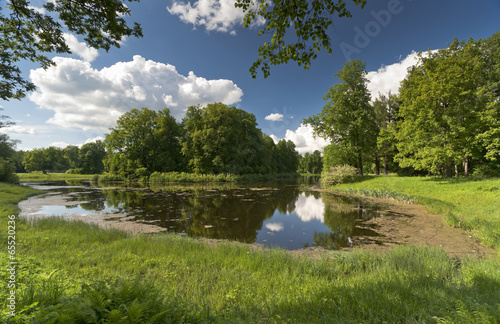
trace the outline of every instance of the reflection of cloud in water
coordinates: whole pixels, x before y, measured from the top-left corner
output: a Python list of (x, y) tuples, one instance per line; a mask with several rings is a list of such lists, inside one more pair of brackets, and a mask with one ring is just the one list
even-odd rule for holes
[(283, 230), (284, 227), (282, 223), (268, 223), (264, 226), (271, 231), (279, 232), (279, 231)]
[(295, 212), (300, 219), (304, 222), (308, 222), (315, 219), (319, 220), (324, 224), (324, 214), (325, 206), (322, 200), (317, 198), (313, 196), (306, 197), (305, 193), (301, 193), (296, 203)]

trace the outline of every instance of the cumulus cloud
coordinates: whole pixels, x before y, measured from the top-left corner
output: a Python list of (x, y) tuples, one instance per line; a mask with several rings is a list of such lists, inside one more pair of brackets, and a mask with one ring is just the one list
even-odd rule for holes
[(74, 59), (57, 57), (53, 59), (58, 64), (45, 70), (41, 69), (31, 70), (30, 78), (37, 87), (37, 91), (31, 94), (29, 98), (41, 107), (54, 111), (54, 116), (46, 122), (64, 127), (76, 127), (85, 130), (107, 131), (109, 127), (113, 127), (117, 119), (124, 113), (134, 108), (147, 107), (151, 109), (157, 109), (170, 108), (171, 114), (178, 119), (182, 118), (188, 106), (198, 104), (203, 105), (213, 102), (220, 102), (230, 105), (240, 101), (243, 94), (242, 90), (230, 80), (208, 80), (191, 72), (186, 76), (179, 74), (174, 66), (145, 59), (137, 54), (130, 62), (119, 62), (107, 68), (100, 70), (94, 69), (89, 62)]
[[(292, 141), (296, 145), (296, 149), (300, 154), (311, 153), (317, 150), (322, 151), (324, 147), (330, 144), (330, 142), (319, 137), (314, 138), (313, 132), (313, 128), (309, 125), (303, 124), (294, 131), (289, 129), (286, 132), (284, 139)], [(277, 143), (281, 139), (273, 134), (269, 136)]]
[(371, 93), (372, 99), (377, 98), (379, 93), (386, 94), (390, 91), (393, 94), (398, 94), (400, 83), (406, 76), (408, 68), (418, 63), (418, 53), (414, 51), (403, 59), (398, 62), (387, 66), (383, 66), (376, 71), (367, 72), (367, 78), (370, 82), (368, 84), (368, 89)]
[[(235, 7), (235, 0), (201, 0), (194, 2), (194, 4), (174, 0), (172, 6), (166, 8), (173, 15), (178, 15), (182, 22), (192, 24), (194, 27), (199, 26), (203, 26), (209, 31), (228, 32), (232, 35), (236, 35), (235, 27), (242, 24), (244, 16), (243, 9)], [(263, 25), (266, 20), (259, 16), (254, 19), (253, 25), (258, 26)]]
[(37, 132), (35, 128), (35, 127), (22, 126), (18, 125), (12, 125), (6, 127), (0, 128), (0, 133), (10, 134), (23, 135), (35, 135)]
[(284, 115), (279, 113), (273, 113), (265, 117), (265, 120), (274, 121), (282, 121), (284, 117)]
[(98, 51), (94, 48), (89, 47), (85, 42), (79, 42), (76, 36), (72, 34), (68, 33), (64, 33), (63, 36), (67, 45), (68, 45), (72, 53), (76, 54), (82, 58), (85, 62), (91, 62), (95, 60), (99, 55)]

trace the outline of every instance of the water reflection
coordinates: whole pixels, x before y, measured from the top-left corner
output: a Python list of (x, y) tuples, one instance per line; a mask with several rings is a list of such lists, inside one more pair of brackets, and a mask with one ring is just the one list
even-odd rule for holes
[(310, 246), (322, 246), (333, 250), (352, 244), (352, 236), (371, 234), (369, 229), (360, 229), (359, 224), (379, 215), (379, 207), (367, 204), (359, 199), (339, 196), (324, 192), (312, 191), (310, 186), (304, 186), (305, 179), (297, 184), (282, 184), (254, 186), (231, 184), (209, 186), (205, 185), (176, 185), (157, 187), (116, 187), (98, 187), (73, 183), (65, 189), (52, 189), (70, 194), (74, 202), (82, 202), (68, 208), (87, 211), (103, 211), (113, 213), (123, 213), (133, 217), (134, 221), (151, 223), (179, 233), (185, 233), (190, 236), (234, 240), (247, 243), (258, 243), (268, 246), (278, 246), (282, 248), (292, 250)]

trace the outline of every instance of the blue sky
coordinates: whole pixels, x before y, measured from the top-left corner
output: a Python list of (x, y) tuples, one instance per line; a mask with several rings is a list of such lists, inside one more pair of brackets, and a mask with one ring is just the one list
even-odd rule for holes
[[(74, 54), (55, 57), (58, 66), (45, 71), (30, 63), (20, 64), (26, 77), (30, 77), (39, 89), (21, 101), (0, 101), (6, 115), (16, 122), (16, 126), (3, 129), (11, 138), (22, 140), (17, 149), (28, 149), (51, 146), (80, 145), (93, 140), (102, 139), (120, 115), (133, 108), (169, 109), (179, 121), (188, 105), (220, 101), (255, 114), (261, 130), (275, 139), (287, 138), (295, 142), (300, 153), (322, 148), (326, 141), (312, 138), (311, 129), (300, 124), (303, 119), (320, 112), (325, 103), (322, 97), (338, 80), (334, 75), (348, 59), (360, 58), (365, 61), (373, 98), (380, 92), (397, 92), (398, 84), (404, 77), (408, 66), (415, 63), (415, 52), (444, 48), (454, 39), (485, 38), (500, 30), (500, 0), (465, 1), (397, 0), (370, 1), (363, 10), (352, 5), (353, 18), (336, 18), (330, 34), (333, 44), (332, 56), (322, 51), (307, 71), (293, 63), (272, 67), (270, 77), (252, 79), (248, 69), (258, 56), (258, 46), (270, 36), (257, 36), (259, 26), (247, 29), (241, 26), (241, 13), (233, 7), (234, 0), (206, 0), (189, 2), (182, 0), (144, 0), (140, 3), (127, 4), (133, 13), (129, 20), (138, 22), (143, 26), (144, 38), (125, 38), (120, 49), (113, 49), (108, 52), (91, 50), (82, 45), (74, 36), (67, 36)], [(39, 6), (40, 0), (31, 2), (33, 6)]]

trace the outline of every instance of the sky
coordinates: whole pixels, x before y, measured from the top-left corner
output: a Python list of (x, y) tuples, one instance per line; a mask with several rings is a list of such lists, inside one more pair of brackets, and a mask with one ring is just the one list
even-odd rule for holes
[[(18, 150), (55, 146), (80, 145), (97, 140), (102, 140), (122, 114), (134, 108), (146, 107), (157, 111), (167, 107), (179, 122), (188, 106), (219, 102), (242, 109), (255, 115), (260, 129), (276, 141), (285, 138), (294, 142), (299, 153), (321, 150), (328, 142), (320, 138), (314, 138), (311, 127), (303, 125), (303, 119), (320, 112), (325, 104), (323, 97), (330, 87), (339, 82), (335, 75), (348, 60), (359, 58), (366, 62), (368, 85), (373, 100), (380, 93), (397, 93), (400, 81), (405, 77), (407, 68), (416, 63), (417, 52), (444, 48), (456, 38), (462, 40), (486, 38), (500, 30), (500, 0), (472, 0), (368, 0), (368, 4), (362, 9), (349, 2), (353, 18), (335, 18), (330, 33), (333, 51), (330, 56), (322, 49), (308, 71), (293, 62), (271, 67), (271, 75), (265, 80), (261, 74), (254, 80), (248, 70), (258, 56), (258, 47), (272, 35), (257, 36), (264, 21), (258, 20), (249, 28), (242, 27), (243, 13), (234, 7), (234, 0), (144, 0), (139, 3), (126, 3), (133, 13), (127, 20), (141, 23), (144, 38), (129, 37), (123, 40), (120, 48), (114, 48), (109, 51), (90, 49), (82, 42), (83, 38), (67, 33), (65, 37), (74, 54), (68, 55), (51, 55), (57, 66), (44, 70), (29, 61), (20, 64), (24, 76), (30, 79), (38, 88), (22, 100), (0, 101), (3, 112), (17, 125), (0, 130), (21, 143), (16, 146)], [(34, 7), (39, 7), (43, 0), (29, 2)]]

